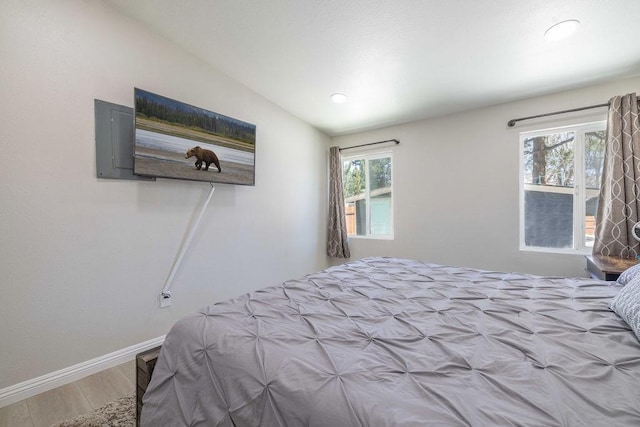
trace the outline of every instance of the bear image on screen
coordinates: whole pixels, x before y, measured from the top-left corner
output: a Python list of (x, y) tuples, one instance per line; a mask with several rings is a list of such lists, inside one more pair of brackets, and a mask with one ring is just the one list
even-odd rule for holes
[(242, 185), (255, 185), (255, 152), (256, 126), (252, 124), (143, 90), (135, 88), (135, 129), (134, 152), (134, 173), (140, 175)]

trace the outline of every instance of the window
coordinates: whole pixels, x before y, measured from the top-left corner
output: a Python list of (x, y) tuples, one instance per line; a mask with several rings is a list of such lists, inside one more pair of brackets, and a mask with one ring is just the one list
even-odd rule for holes
[(520, 249), (567, 253), (572, 252), (588, 253), (593, 246), (595, 221), (604, 156), (605, 122), (587, 124), (520, 134)]
[(348, 236), (393, 239), (392, 166), (392, 156), (390, 152), (379, 152), (365, 155), (361, 154), (342, 158), (343, 164), (343, 186), (345, 202), (345, 211)]

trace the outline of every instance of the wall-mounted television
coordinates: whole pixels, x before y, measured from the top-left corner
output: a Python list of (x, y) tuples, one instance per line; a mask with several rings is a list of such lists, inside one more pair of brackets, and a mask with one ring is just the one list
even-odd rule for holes
[(134, 88), (135, 100), (134, 174), (157, 177), (243, 185), (255, 185), (255, 158), (256, 126), (252, 124), (150, 92)]

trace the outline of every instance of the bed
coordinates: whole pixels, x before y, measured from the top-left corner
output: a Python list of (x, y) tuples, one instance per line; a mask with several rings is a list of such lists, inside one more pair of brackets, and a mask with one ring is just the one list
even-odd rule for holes
[(617, 283), (584, 278), (545, 277), (445, 266), (404, 259), (375, 257), (362, 259), (212, 305), (177, 322), (165, 339), (143, 402), (141, 421), (142, 426), (614, 426), (640, 425), (640, 342), (626, 323), (607, 307), (621, 287)]

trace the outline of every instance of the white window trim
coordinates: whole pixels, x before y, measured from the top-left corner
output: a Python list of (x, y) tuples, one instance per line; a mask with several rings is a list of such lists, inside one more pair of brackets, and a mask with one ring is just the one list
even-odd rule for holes
[(584, 229), (585, 225), (585, 208), (584, 203), (586, 190), (583, 185), (584, 181), (582, 177), (580, 183), (576, 183), (573, 189), (569, 188), (560, 188), (549, 190), (549, 192), (568, 193), (573, 193), (573, 248), (555, 248), (526, 246), (525, 241), (525, 221), (524, 203), (525, 189), (528, 185), (524, 183), (524, 167), (523, 163), (524, 153), (524, 139), (561, 132), (569, 132), (573, 131), (580, 142), (575, 145), (574, 160), (575, 176), (584, 177), (584, 134), (589, 132), (602, 130), (606, 128), (606, 119), (592, 122), (521, 132), (519, 136), (519, 251), (588, 255), (592, 254), (592, 248), (585, 245)]
[[(383, 240), (394, 240), (395, 229), (394, 222), (395, 191), (394, 186), (395, 181), (394, 174), (394, 166), (393, 151), (388, 149), (384, 150), (366, 151), (361, 151), (351, 154), (341, 156), (341, 164), (344, 169), (344, 162), (353, 159), (365, 160), (367, 163), (371, 160), (389, 157), (391, 164), (391, 193), (390, 222), (391, 234), (384, 234), (370, 235), (370, 202), (366, 204), (366, 225), (367, 235), (349, 235), (348, 239)], [(370, 200), (369, 185), (369, 169), (367, 166), (365, 177), (365, 196), (368, 201)]]

